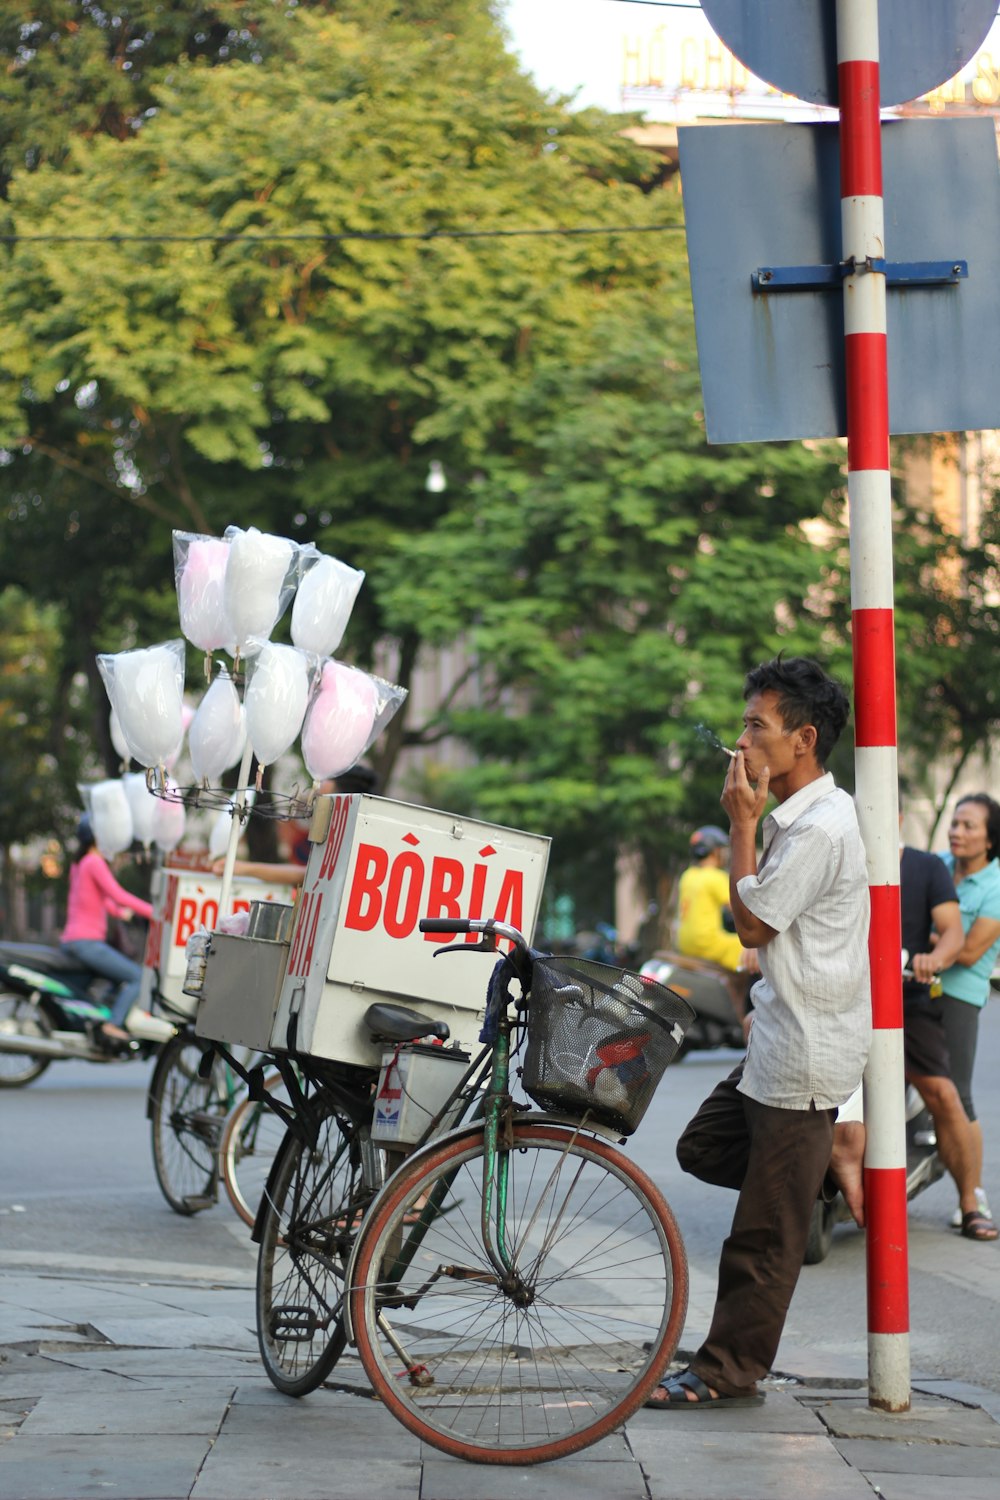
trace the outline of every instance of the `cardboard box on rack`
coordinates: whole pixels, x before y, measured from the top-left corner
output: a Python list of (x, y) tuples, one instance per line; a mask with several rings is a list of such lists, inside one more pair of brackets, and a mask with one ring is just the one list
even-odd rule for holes
[(293, 1046), (300, 1053), (379, 1068), (382, 1050), (370, 1043), (362, 1021), (368, 1006), (382, 1000), (404, 1005), (449, 1024), (452, 1040), (476, 1048), (494, 955), (473, 951), (433, 957), (449, 938), (421, 933), (416, 925), (421, 917), (494, 917), (520, 929), (530, 941), (537, 921), (551, 840), (442, 811), (366, 795), (320, 796), (310, 830), (311, 852), (297, 910), (287, 967), (271, 1039), (273, 1051)]

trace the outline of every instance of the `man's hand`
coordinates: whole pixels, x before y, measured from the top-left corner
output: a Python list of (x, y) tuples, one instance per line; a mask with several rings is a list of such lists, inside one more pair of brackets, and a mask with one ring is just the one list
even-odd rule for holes
[(720, 802), (728, 814), (733, 832), (741, 827), (755, 830), (768, 800), (769, 768), (762, 769), (755, 786), (749, 781), (743, 752), (738, 750), (730, 762)]
[(933, 952), (913, 955), (910, 961), (910, 967), (916, 980), (923, 984), (929, 984), (939, 971), (939, 965), (935, 959)]

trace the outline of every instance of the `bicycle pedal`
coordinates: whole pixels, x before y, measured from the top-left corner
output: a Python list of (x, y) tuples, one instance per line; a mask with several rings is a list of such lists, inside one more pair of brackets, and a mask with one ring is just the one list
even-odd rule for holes
[(193, 1195), (186, 1197), (183, 1201), (186, 1209), (190, 1212), (198, 1212), (213, 1207), (217, 1200), (215, 1196), (210, 1194), (204, 1195)]
[(272, 1309), (270, 1324), (270, 1330), (272, 1338), (295, 1342), (306, 1342), (312, 1339), (320, 1329), (326, 1327), (326, 1322), (318, 1317), (312, 1308), (292, 1305), (287, 1305)]

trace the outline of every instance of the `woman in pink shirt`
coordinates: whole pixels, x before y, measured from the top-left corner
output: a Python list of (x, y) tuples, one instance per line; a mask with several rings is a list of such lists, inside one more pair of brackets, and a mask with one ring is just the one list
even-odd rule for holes
[(77, 836), (79, 847), (78, 858), (70, 869), (67, 920), (59, 942), (62, 949), (94, 972), (119, 982), (119, 989), (111, 1007), (110, 1020), (101, 1027), (102, 1034), (113, 1040), (127, 1041), (130, 1035), (122, 1026), (139, 993), (142, 966), (107, 943), (107, 919), (109, 914), (126, 918), (134, 913), (148, 920), (152, 917), (152, 906), (123, 888), (115, 879), (107, 863), (96, 847), (90, 815), (84, 814), (78, 825)]

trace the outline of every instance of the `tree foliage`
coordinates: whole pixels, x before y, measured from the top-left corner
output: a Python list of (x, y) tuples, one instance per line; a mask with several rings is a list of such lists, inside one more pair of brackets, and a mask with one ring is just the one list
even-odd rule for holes
[[(745, 668), (775, 650), (815, 651), (848, 680), (849, 596), (840, 455), (795, 444), (709, 450), (704, 440), (678, 192), (662, 185), (658, 162), (620, 134), (626, 120), (544, 97), (518, 70), (487, 0), (219, 0), (139, 0), (107, 10), (90, 0), (11, 1), (0, 20), (0, 403), (0, 591), (25, 582), (45, 630), (54, 694), (46, 752), (58, 763), (66, 795), (90, 745), (115, 770), (93, 655), (176, 635), (170, 530), (219, 532), (233, 522), (312, 541), (368, 573), (345, 646), (363, 666), (377, 661), (406, 687), (431, 650), (463, 644), (469, 685), (399, 717), (376, 751), (387, 788), (401, 748), (461, 740), (471, 752), (463, 773), (427, 769), (428, 798), (556, 834), (554, 885), (590, 890), (590, 917), (607, 916), (616, 849), (637, 849), (648, 890), (663, 897), (692, 825), (715, 818), (725, 759), (698, 738), (699, 722), (733, 742)], [(958, 705), (969, 686), (951, 648), (992, 640), (991, 555), (959, 561), (971, 587), (928, 612), (925, 593), (938, 590), (941, 538), (925, 516), (900, 535), (913, 558), (900, 573), (901, 702), (922, 735), (962, 750)], [(432, 458), (448, 477), (442, 494), (424, 485)], [(71, 691), (82, 675), (92, 688), (78, 710)], [(822, 515), (828, 527), (820, 543), (807, 524)], [(849, 746), (835, 768), (850, 783)], [(24, 619), (25, 599), (0, 594)]]

